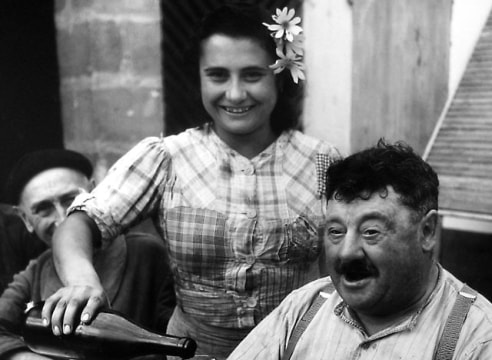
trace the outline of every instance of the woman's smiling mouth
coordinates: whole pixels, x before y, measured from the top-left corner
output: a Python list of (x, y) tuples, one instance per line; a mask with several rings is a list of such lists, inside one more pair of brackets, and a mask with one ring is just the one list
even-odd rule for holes
[(221, 106), (221, 108), (225, 110), (227, 112), (233, 114), (242, 114), (247, 112), (253, 108), (253, 106), (237, 107)]

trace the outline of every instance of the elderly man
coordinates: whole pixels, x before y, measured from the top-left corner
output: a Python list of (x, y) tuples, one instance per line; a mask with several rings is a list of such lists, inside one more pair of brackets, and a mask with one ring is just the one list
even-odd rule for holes
[(319, 279), (293, 292), (238, 346), (228, 359), (328, 359), (333, 360), (362, 359), (492, 359), (492, 304), (446, 271), (434, 259), (435, 233), (438, 220), (438, 178), (433, 169), (407, 146), (401, 143), (393, 145), (380, 141), (377, 146), (355, 154), (332, 165), (328, 171), (327, 203), (324, 239), (328, 267), (332, 278)]
[[(125, 314), (131, 319), (144, 326), (163, 332), (173, 309), (175, 300), (173, 286), (164, 248), (159, 241), (150, 235), (138, 233), (129, 233), (116, 239), (112, 246), (94, 251), (94, 259), (97, 273), (101, 280), (109, 302), (113, 309)], [(9, 194), (28, 230), (34, 233), (50, 247), (54, 230), (65, 219), (66, 210), (76, 196), (83, 191), (89, 191), (93, 188), (92, 166), (87, 158), (76, 152), (65, 150), (43, 150), (25, 155), (13, 169), (9, 181)], [(0, 359), (46, 359), (31, 352), (20, 336), (24, 318), (23, 312), (27, 302), (43, 300), (58, 290), (63, 285), (55, 272), (50, 249), (30, 263), (25, 270), (16, 275), (0, 298)], [(126, 256), (130, 254), (139, 256)]]

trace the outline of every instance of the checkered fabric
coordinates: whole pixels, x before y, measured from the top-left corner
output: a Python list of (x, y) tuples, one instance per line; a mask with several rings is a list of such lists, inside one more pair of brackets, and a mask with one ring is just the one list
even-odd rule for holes
[(318, 192), (319, 184), (331, 159), (339, 156), (337, 151), (325, 142), (311, 138), (297, 131), (286, 131), (268, 148), (252, 159), (247, 159), (230, 148), (211, 130), (210, 126), (186, 131), (176, 136), (145, 139), (115, 164), (108, 175), (92, 193), (77, 199), (73, 208), (85, 210), (96, 222), (106, 240), (146, 217), (155, 216), (158, 229), (166, 242), (176, 282), (178, 303), (184, 312), (210, 325), (233, 328), (251, 328), (271, 311), (288, 293), (318, 276), (318, 258), (320, 247), (318, 232), (322, 216), (322, 202)]

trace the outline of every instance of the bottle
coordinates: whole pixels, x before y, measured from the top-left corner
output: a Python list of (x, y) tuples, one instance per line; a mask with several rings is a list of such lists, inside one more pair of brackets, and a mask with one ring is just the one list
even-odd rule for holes
[(148, 330), (136, 324), (117, 312), (106, 310), (99, 312), (90, 324), (79, 324), (71, 335), (54, 336), (50, 327), (42, 325), (41, 313), (43, 302), (34, 303), (29, 303), (25, 312), (26, 316), (23, 332), (24, 340), (32, 351), (42, 355), (58, 358), (75, 359), (127, 359), (140, 356), (157, 354), (177, 356), (186, 359), (193, 357), (197, 346), (193, 339), (159, 334)]

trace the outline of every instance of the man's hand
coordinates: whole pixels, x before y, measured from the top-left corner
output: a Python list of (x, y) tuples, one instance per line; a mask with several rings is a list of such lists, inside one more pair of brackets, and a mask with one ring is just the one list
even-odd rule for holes
[(91, 322), (98, 310), (105, 306), (109, 306), (109, 302), (105, 293), (101, 287), (95, 287), (78, 285), (74, 286), (64, 287), (60, 289), (46, 300), (42, 310), (42, 314), (43, 324), (48, 327), (51, 323), (53, 334), (58, 336), (62, 334), (71, 334), (79, 322), (86, 323)]

